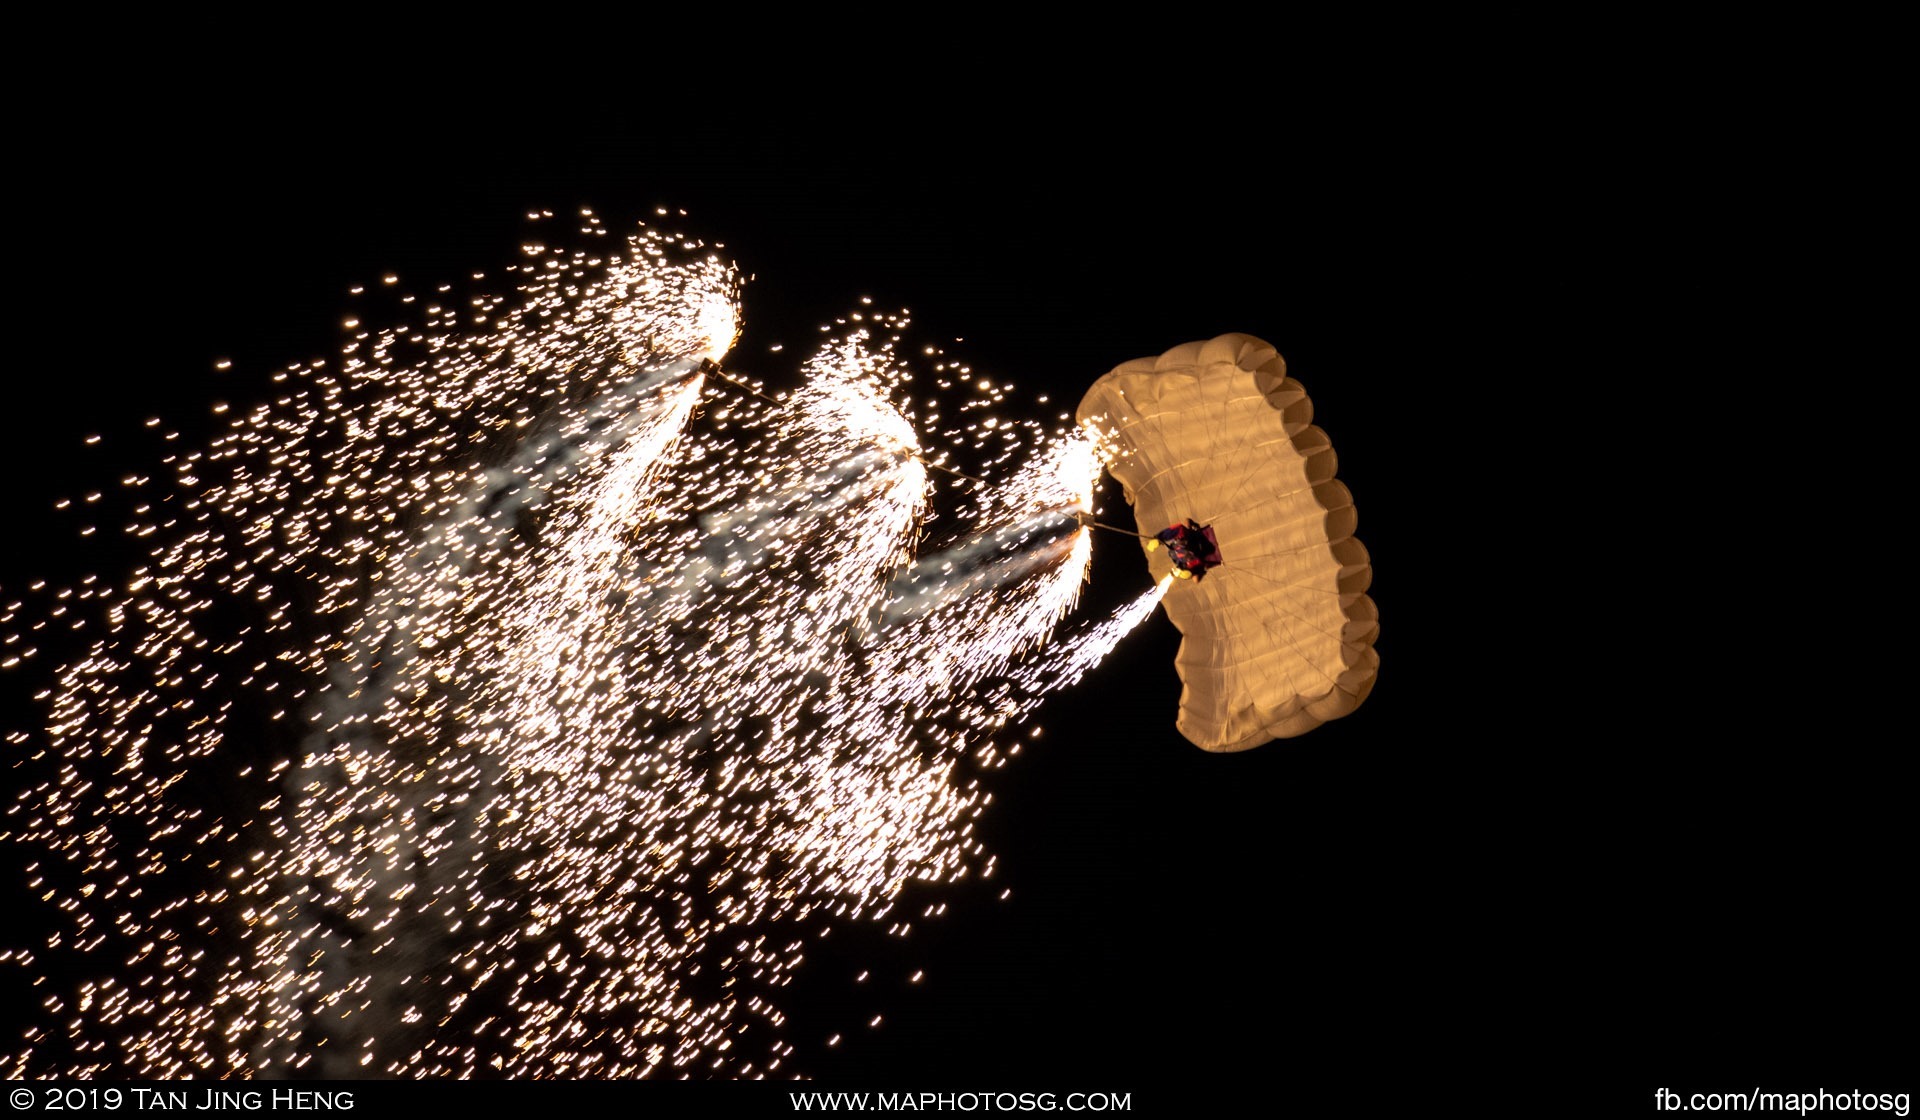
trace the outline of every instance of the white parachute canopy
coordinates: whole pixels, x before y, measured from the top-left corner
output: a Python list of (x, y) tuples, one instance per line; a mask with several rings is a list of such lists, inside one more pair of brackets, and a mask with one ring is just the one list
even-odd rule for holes
[[(1076, 417), (1101, 445), (1109, 472), (1120, 482), (1145, 538), (1190, 519), (1213, 528), (1221, 563), (1198, 579), (1177, 580), (1162, 601), (1183, 639), (1175, 664), (1184, 684), (1176, 726), (1191, 742), (1210, 752), (1238, 751), (1302, 733), (1355, 710), (1372, 688), (1377, 672), (1377, 611), (1366, 593), (1371, 581), (1370, 558), (1353, 533), (1357, 519), (1351, 494), (1335, 477), (1336, 458), (1327, 434), (1311, 424), (1312, 404), (1273, 346), (1248, 334), (1227, 334), (1120, 365), (1094, 383), (1080, 404)], [(1146, 562), (1156, 581), (1173, 570), (1165, 552), (1148, 549)]]

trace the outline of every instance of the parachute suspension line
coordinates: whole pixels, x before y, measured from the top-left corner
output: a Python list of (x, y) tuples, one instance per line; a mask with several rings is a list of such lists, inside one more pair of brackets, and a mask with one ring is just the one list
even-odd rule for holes
[(1083, 527), (1100, 529), (1136, 539), (1152, 539), (1151, 535), (1139, 533), (1128, 529), (1099, 522), (1095, 520), (1092, 514), (1084, 513), (1076, 513), (1072, 516)]
[(972, 482), (978, 485), (988, 485), (987, 480), (938, 464), (926, 459), (915, 456), (925, 467), (962, 479)]
[[(699, 371), (717, 378), (744, 392), (782, 409), (788, 407), (786, 403), (767, 394), (729, 375), (711, 357), (701, 360)], [(911, 456), (926, 467), (980, 485), (988, 485), (987, 480), (938, 464), (919, 456)]]
[(785, 403), (727, 374), (716, 361), (710, 358), (704, 358), (699, 365), (699, 372), (718, 378), (751, 395), (778, 407), (785, 408)]

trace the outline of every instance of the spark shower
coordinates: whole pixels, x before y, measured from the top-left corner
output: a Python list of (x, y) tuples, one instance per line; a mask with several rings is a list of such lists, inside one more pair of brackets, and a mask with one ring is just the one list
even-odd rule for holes
[(1076, 681), (1156, 606), (1164, 581), (1104, 620), (1055, 634), (1085, 581), (1091, 542), (1072, 514), (1089, 508), (1100, 462), (1093, 444), (1069, 427), (1007, 416), (1012, 387), (910, 337), (908, 317), (863, 307), (825, 328), (794, 389), (778, 392), (720, 362), (738, 335), (740, 276), (715, 247), (648, 227), (622, 236), (585, 211), (576, 233), (546, 239), (550, 213), (535, 219), (508, 292), (405, 292), (393, 276), (354, 297), (394, 308), (385, 327), (348, 317), (342, 353), (276, 372), (270, 399), (218, 411), (225, 426), (197, 448), (159, 416), (119, 440), (151, 448), (151, 465), (71, 502), (86, 532), (125, 540), (126, 568), (0, 589), (1, 681), (32, 690), (41, 719), (6, 736), (18, 793), (5, 803), (0, 839), (22, 851), (36, 912), (0, 964), (30, 977), (38, 1009), (24, 1036), (0, 1045), (7, 1076), (793, 1077), (781, 993), (815, 941), (842, 923), (875, 922), (904, 937), (943, 906), (903, 912), (904, 888), (991, 878), (995, 860), (973, 834), (991, 795), (980, 779), (1022, 749), (1025, 718), (1048, 692)]

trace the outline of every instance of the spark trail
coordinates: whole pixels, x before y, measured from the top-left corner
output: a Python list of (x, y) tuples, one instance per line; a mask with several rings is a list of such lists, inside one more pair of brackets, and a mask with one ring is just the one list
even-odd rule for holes
[[(1091, 545), (1071, 513), (1088, 508), (1099, 463), (1081, 436), (992, 414), (1007, 391), (936, 351), (903, 352), (905, 317), (859, 311), (829, 333), (791, 394), (734, 393), (702, 372), (736, 337), (738, 275), (706, 246), (643, 227), (614, 252), (600, 220), (583, 213), (582, 249), (528, 244), (513, 295), (426, 301), (419, 321), (374, 332), (352, 319), (343, 356), (276, 374), (284, 394), (237, 418), (202, 450), (166, 456), (170, 485), (132, 475), (128, 535), (146, 549), (126, 578), (88, 578), (4, 605), (7, 656), (22, 681), (41, 671), (44, 722), (8, 737), (22, 788), (0, 820), (0, 839), (23, 851), (42, 929), (3, 957), (32, 980), (40, 1014), (0, 1062), (8, 1076), (794, 1076), (779, 993), (832, 923), (887, 918), (909, 882), (958, 883), (994, 870), (972, 827), (990, 797), (977, 776), (1019, 749), (998, 735), (1100, 660), (1158, 602), (1164, 583), (1099, 624), (1055, 638), (1085, 579)], [(990, 483), (949, 485), (929, 468), (956, 451)], [(940, 403), (958, 394), (960, 419), (942, 421)]]

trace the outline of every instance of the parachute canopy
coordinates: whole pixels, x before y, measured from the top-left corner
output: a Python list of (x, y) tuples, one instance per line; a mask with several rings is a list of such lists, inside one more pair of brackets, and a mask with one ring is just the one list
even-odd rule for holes
[(1238, 751), (1299, 734), (1353, 711), (1370, 691), (1377, 673), (1377, 612), (1366, 592), (1372, 579), (1369, 555), (1353, 534), (1357, 518), (1350, 492), (1334, 478), (1336, 458), (1326, 433), (1311, 424), (1312, 404), (1273, 346), (1248, 334), (1228, 334), (1122, 364), (1096, 381), (1079, 405), (1077, 420), (1101, 443), (1109, 471), (1122, 485), (1147, 547), (1148, 570), (1157, 581), (1174, 570), (1167, 552), (1150, 547), (1161, 527), (1191, 523), (1207, 527), (1219, 563), (1206, 580), (1182, 579), (1162, 601), (1183, 638), (1175, 663), (1184, 686), (1176, 726), (1191, 742), (1208, 751)]

